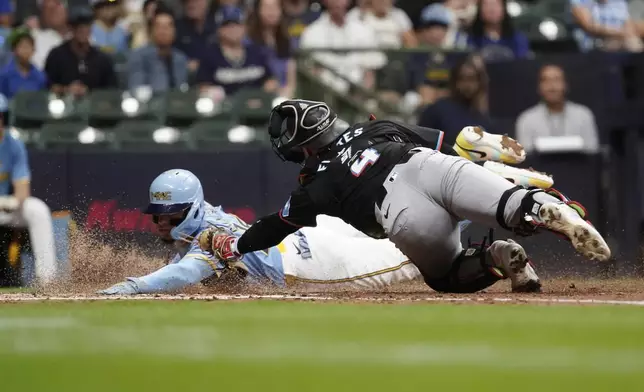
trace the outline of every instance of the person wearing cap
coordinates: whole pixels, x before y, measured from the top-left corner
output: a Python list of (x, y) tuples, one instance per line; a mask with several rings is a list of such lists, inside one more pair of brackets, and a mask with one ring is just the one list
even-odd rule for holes
[(56, 260), (52, 218), (50, 209), (42, 200), (31, 196), (31, 175), (27, 152), (24, 143), (4, 127), (4, 119), (8, 106), (8, 101), (0, 96), (0, 226), (22, 229), (27, 227), (34, 258), (36, 279), (41, 283), (49, 283), (57, 277), (58, 270)]
[[(413, 55), (411, 63), (414, 87), (421, 98), (422, 105), (432, 104), (438, 99), (447, 95), (450, 65), (445, 54), (436, 51), (428, 53), (421, 53)], [(420, 16), (416, 34), (420, 46), (432, 49), (440, 49), (444, 48), (447, 34), (450, 23), (450, 17), (447, 9), (441, 4), (433, 4), (424, 8)]]
[(0, 0), (0, 26), (4, 28), (10, 28), (12, 23), (13, 6), (11, 0)]
[(76, 9), (72, 9), (69, 21), (72, 32), (72, 37), (51, 51), (47, 59), (45, 68), (51, 91), (55, 94), (71, 94), (78, 97), (83, 96), (90, 90), (117, 87), (117, 80), (112, 61), (108, 56), (90, 44), (91, 28), (94, 19), (92, 10), (81, 7)]
[(125, 28), (118, 24), (120, 16), (121, 8), (120, 0), (91, 0), (95, 15), (95, 21), (92, 27), (91, 39), (95, 46), (107, 54), (125, 54), (129, 49), (128, 45), (129, 35)]
[(242, 9), (232, 6), (221, 6), (216, 14), (215, 19), (219, 27), (217, 28), (218, 43), (209, 47), (203, 55), (197, 75), (197, 82), (203, 89), (213, 85), (222, 87), (228, 96), (245, 87), (254, 88), (261, 88), (269, 92), (274, 92), (278, 89), (279, 84), (272, 73), (266, 51), (257, 45), (246, 39), (245, 17)]
[(19, 91), (33, 91), (44, 90), (47, 88), (46, 77), (44, 73), (38, 69), (31, 63), (31, 59), (34, 53), (34, 40), (27, 28), (15, 29), (9, 38), (11, 48), (13, 53), (13, 57), (9, 64), (0, 71), (0, 92), (6, 99), (11, 100)]
[(174, 45), (185, 54), (190, 59), (189, 66), (189, 71), (194, 72), (198, 69), (201, 56), (208, 46), (215, 44), (217, 39), (215, 22), (210, 11), (210, 0), (179, 0), (182, 6), (183, 18), (177, 20), (176, 29), (177, 38)]

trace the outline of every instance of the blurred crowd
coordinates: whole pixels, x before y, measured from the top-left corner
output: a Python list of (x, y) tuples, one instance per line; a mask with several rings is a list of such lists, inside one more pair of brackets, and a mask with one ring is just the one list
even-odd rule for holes
[[(414, 109), (425, 108), (420, 117), (421, 124), (449, 130), (455, 117), (462, 117), (480, 124), (486, 124), (486, 62), (529, 58), (533, 55), (528, 37), (514, 25), (512, 7), (519, 4), (508, 0), (361, 0), (323, 0), (319, 3), (299, 0), (0, 0), (0, 36), (4, 41), (0, 55), (0, 92), (8, 100), (21, 91), (50, 89), (53, 93), (83, 96), (93, 89), (150, 89), (155, 92), (194, 86), (204, 89), (218, 85), (228, 96), (245, 87), (258, 88), (289, 98), (296, 93), (296, 50), (309, 51), (320, 66), (311, 69), (329, 88), (349, 94), (355, 85), (378, 92), (378, 96), (395, 104), (410, 102)], [(642, 51), (644, 31), (644, 0), (559, 0), (567, 9), (578, 50)], [(566, 85), (564, 71), (554, 65), (542, 70), (540, 92), (545, 102), (565, 100)], [(418, 54), (422, 59), (392, 66), (389, 49), (418, 48), (476, 52), (464, 61), (455, 62), (440, 52)], [(550, 114), (534, 107), (520, 118), (519, 125), (526, 133), (539, 116)], [(548, 120), (553, 128), (571, 126), (571, 121), (554, 116)], [(582, 109), (584, 119), (575, 122), (593, 121)], [(581, 115), (576, 106), (573, 115)]]

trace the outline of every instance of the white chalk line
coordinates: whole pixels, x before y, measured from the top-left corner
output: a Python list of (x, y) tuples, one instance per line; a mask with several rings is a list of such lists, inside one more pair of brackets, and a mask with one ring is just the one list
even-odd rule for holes
[(283, 300), (316, 301), (380, 302), (436, 302), (459, 303), (500, 303), (523, 304), (559, 304), (582, 305), (619, 305), (644, 306), (644, 300), (587, 299), (562, 298), (506, 297), (440, 297), (408, 298), (393, 298), (359, 297), (353, 298), (331, 297), (309, 295), (305, 296), (290, 295), (155, 295), (118, 296), (27, 296), (23, 294), (0, 294), (0, 303), (31, 302), (78, 302), (101, 301), (184, 301), (192, 300), (201, 301), (261, 300)]

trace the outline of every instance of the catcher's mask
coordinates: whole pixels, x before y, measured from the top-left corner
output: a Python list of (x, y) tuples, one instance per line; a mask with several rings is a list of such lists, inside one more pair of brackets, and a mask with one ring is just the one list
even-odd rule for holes
[(302, 164), (305, 160), (304, 149), (309, 149), (315, 151), (319, 150), (329, 145), (343, 132), (333, 126), (337, 119), (337, 114), (331, 110), (326, 103), (320, 102), (296, 99), (286, 101), (273, 108), (269, 122), (269, 134), (274, 151), (281, 159)]

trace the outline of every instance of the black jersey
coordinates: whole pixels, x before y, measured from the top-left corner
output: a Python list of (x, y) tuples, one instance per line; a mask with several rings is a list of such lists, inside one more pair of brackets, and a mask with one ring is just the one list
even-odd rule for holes
[(300, 186), (295, 190), (279, 214), (283, 220), (295, 226), (316, 226), (316, 215), (323, 214), (338, 217), (369, 236), (376, 238), (386, 238), (384, 230), (375, 217), (375, 206), (382, 201), (386, 193), (383, 184), (390, 172), (413, 147), (422, 146), (439, 149), (442, 143), (443, 132), (390, 121), (371, 121), (352, 126), (345, 132), (326, 150), (319, 155), (308, 159), (300, 174)]

